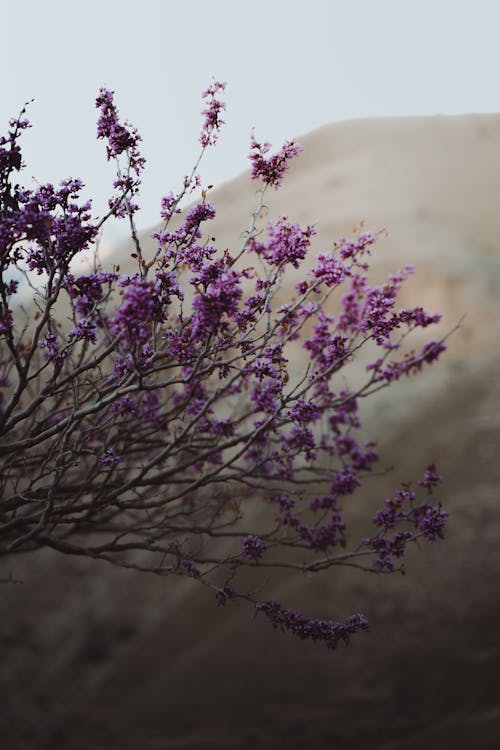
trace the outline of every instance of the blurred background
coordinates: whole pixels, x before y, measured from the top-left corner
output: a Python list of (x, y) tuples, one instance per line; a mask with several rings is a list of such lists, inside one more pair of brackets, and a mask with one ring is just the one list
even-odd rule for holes
[[(395, 468), (352, 498), (360, 517), (404, 480), (418, 478), (429, 461), (436, 460), (446, 479), (442, 495), (451, 516), (445, 541), (411, 553), (406, 576), (378, 576), (346, 570), (311, 578), (275, 578), (271, 594), (308, 613), (343, 617), (357, 610), (367, 614), (372, 629), (335, 653), (277, 634), (243, 607), (214, 608), (213, 598), (190, 581), (176, 583), (48, 553), (2, 562), (1, 578), (11, 572), (24, 583), (0, 587), (0, 734), (7, 749), (158, 750), (162, 748), (328, 748), (337, 749), (498, 748), (500, 741), (500, 528), (499, 523), (500, 367), (500, 123), (498, 91), (500, 9), (496, 2), (394, 1), (232, 3), (116, 2), (26, 3), (1, 7), (5, 35), (0, 52), (4, 71), (0, 112), (3, 128), (29, 98), (33, 128), (25, 135), (26, 176), (41, 182), (79, 175), (86, 183), (97, 213), (104, 211), (114, 174), (96, 140), (94, 99), (100, 85), (115, 89), (121, 111), (142, 133), (147, 164), (138, 223), (146, 246), (157, 219), (161, 196), (177, 188), (198, 154), (200, 94), (213, 77), (228, 81), (226, 125), (217, 148), (208, 155), (201, 172), (219, 214), (213, 229), (219, 247), (238, 247), (255, 201), (255, 186), (246, 172), (250, 130), (275, 144), (297, 136), (305, 149), (291, 169), (281, 191), (269, 196), (269, 214), (318, 225), (313, 254), (362, 221), (371, 229), (387, 228), (374, 253), (374, 272), (381, 277), (409, 262), (417, 267), (404, 301), (445, 313), (440, 332), (449, 331), (465, 316), (442, 361), (413, 381), (403, 382), (363, 406), (367, 435), (378, 440), (384, 466)], [(107, 260), (126, 264), (130, 252), (125, 225), (117, 224), (104, 238)]]

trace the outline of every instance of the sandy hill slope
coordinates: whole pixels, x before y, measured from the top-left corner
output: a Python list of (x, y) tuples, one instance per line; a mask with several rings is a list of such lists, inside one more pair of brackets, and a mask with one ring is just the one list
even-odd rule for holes
[[(445, 313), (440, 332), (449, 331), (464, 314), (463, 324), (451, 338), (445, 359), (416, 380), (402, 383), (367, 406), (365, 413), (371, 436), (379, 439), (384, 465), (397, 467), (360, 497), (360, 515), (373, 494), (382, 498), (403, 479), (414, 478), (430, 460), (437, 459), (446, 478), (446, 503), (451, 515), (446, 542), (411, 556), (406, 577), (379, 577), (348, 571), (318, 579), (277, 580), (274, 593), (311, 614), (330, 612), (334, 617), (364, 610), (372, 624), (372, 631), (335, 655), (273, 633), (265, 623), (248, 621), (248, 613), (237, 607), (220, 610), (193, 583), (181, 587), (85, 561), (65, 560), (49, 554), (16, 562), (15, 571), (26, 583), (2, 591), (5, 614), (0, 629), (3, 668), (0, 683), (3, 706), (1, 732), (9, 748), (105, 748), (109, 750), (176, 748), (329, 748), (342, 750), (498, 747), (500, 742), (500, 601), (500, 384), (500, 114), (373, 120), (329, 125), (300, 139), (305, 150), (291, 168), (281, 191), (268, 193), (268, 218), (287, 214), (291, 220), (318, 225), (312, 252), (324, 249), (363, 220), (367, 229), (387, 228), (388, 236), (377, 243), (373, 267), (379, 278), (409, 262), (418, 267), (405, 299)], [(210, 230), (220, 247), (238, 248), (255, 202), (255, 185), (246, 173), (210, 194), (219, 215)], [(125, 267), (131, 248), (121, 248), (115, 259)]]

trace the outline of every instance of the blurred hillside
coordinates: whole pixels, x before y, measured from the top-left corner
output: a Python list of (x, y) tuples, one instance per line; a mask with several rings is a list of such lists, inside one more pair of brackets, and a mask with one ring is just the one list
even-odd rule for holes
[[(372, 630), (336, 653), (277, 634), (238, 605), (216, 609), (211, 598), (191, 581), (176, 583), (48, 553), (12, 560), (13, 573), (25, 583), (2, 587), (3, 616), (0, 623), (1, 694), (0, 731), (4, 747), (14, 750), (53, 748), (73, 750), (155, 750), (175, 748), (329, 748), (336, 750), (496, 749), (500, 743), (500, 598), (500, 383), (500, 115), (465, 116), (354, 121), (330, 125), (299, 139), (305, 150), (293, 164), (280, 192), (268, 191), (266, 220), (285, 214), (295, 221), (317, 225), (313, 254), (363, 221), (367, 229), (389, 231), (374, 247), (373, 270), (378, 280), (409, 262), (417, 267), (405, 293), (405, 302), (445, 313), (438, 332), (447, 333), (465, 316), (442, 361), (413, 380), (399, 384), (363, 405), (368, 435), (379, 440), (383, 465), (395, 470), (369, 484), (352, 499), (360, 515), (404, 480), (418, 478), (429, 461), (436, 459), (446, 480), (443, 492), (450, 518), (446, 541), (410, 555), (406, 576), (378, 576), (342, 569), (319, 578), (277, 579), (267, 591), (308, 613), (342, 617), (356, 610), (367, 614)], [(238, 249), (256, 203), (256, 186), (246, 173), (210, 193), (219, 215), (208, 230), (221, 248)], [(118, 249), (114, 260), (126, 269), (132, 247)], [(154, 248), (146, 236), (144, 247)]]

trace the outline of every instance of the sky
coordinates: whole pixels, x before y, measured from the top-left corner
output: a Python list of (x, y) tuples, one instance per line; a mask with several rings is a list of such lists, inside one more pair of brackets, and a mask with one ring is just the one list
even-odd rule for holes
[[(69, 176), (82, 178), (98, 215), (105, 209), (114, 175), (113, 167), (105, 161), (104, 144), (95, 140), (95, 96), (102, 85), (114, 90), (121, 115), (136, 125), (143, 138), (143, 152), (147, 160), (138, 224), (143, 230), (157, 223), (161, 196), (177, 189), (199, 154), (201, 93), (214, 78), (227, 82), (225, 125), (218, 146), (208, 154), (200, 172), (204, 183), (217, 185), (247, 169), (250, 131), (254, 128), (257, 139), (271, 141), (275, 146), (330, 122), (354, 118), (500, 111), (500, 43), (500, 3), (495, 0), (215, 0), (84, 0), (78, 3), (70, 0), (0, 0), (2, 25), (0, 123), (3, 132), (26, 100), (34, 98), (28, 113), (34, 127), (24, 136), (27, 181), (54, 182)], [(127, 229), (116, 225), (110, 236), (115, 240)]]

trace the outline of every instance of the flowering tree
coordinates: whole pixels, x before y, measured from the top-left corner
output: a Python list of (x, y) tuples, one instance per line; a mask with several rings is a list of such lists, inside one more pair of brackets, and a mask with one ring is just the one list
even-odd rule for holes
[[(152, 258), (143, 253), (134, 220), (144, 162), (136, 129), (119, 118), (112, 92), (102, 89), (97, 99), (99, 138), (105, 140), (108, 160), (115, 160), (117, 174), (107, 213), (97, 220), (80, 197), (82, 183), (76, 178), (27, 190), (14, 180), (23, 167), (19, 140), (28, 125), (24, 109), (0, 142), (0, 251), (2, 275), (0, 305), (0, 555), (10, 555), (48, 547), (65, 554), (82, 555), (157, 574), (188, 576), (213, 589), (219, 606), (241, 597), (279, 629), (324, 642), (331, 648), (368, 624), (363, 614), (354, 614), (343, 620), (312, 619), (260, 594), (270, 568), (314, 572), (345, 564), (388, 572), (399, 568), (407, 545), (421, 538), (431, 542), (442, 536), (447, 514), (431, 496), (441, 479), (432, 465), (417, 486), (404, 485), (374, 514), (371, 536), (354, 541), (348, 534), (343, 506), (378, 462), (374, 444), (359, 440), (358, 400), (435, 361), (445, 347), (442, 341), (431, 340), (419, 351), (404, 352), (403, 341), (415, 328), (424, 328), (440, 320), (419, 308), (397, 309), (397, 294), (411, 267), (390, 276), (384, 286), (370, 286), (368, 259), (377, 235), (363, 231), (320, 254), (302, 270), (315, 229), (280, 219), (262, 232), (259, 223), (265, 192), (280, 186), (290, 160), (302, 150), (293, 140), (271, 155), (269, 144), (251, 140), (251, 178), (260, 181), (257, 205), (241, 247), (220, 252), (201, 228), (216, 215), (206, 193), (182, 215), (180, 201), (199, 187), (198, 162), (180, 191), (162, 198), (161, 224)], [(137, 272), (129, 274), (101, 266), (95, 246), (104, 222), (128, 217)], [(200, 156), (216, 142), (222, 122), (224, 85), (216, 82), (206, 92)], [(364, 346), (377, 349), (361, 386), (350, 389), (339, 374)], [(276, 294), (291, 267), (303, 272), (285, 304), (278, 304)], [(75, 275), (73, 260), (94, 248), (94, 267), (91, 273)], [(300, 344), (307, 364), (298, 372), (289, 367), (290, 352)], [(17, 301), (23, 276), (32, 291), (27, 314)], [(326, 314), (325, 303), (333, 297), (337, 314)], [(260, 586), (247, 584), (261, 574)]]

